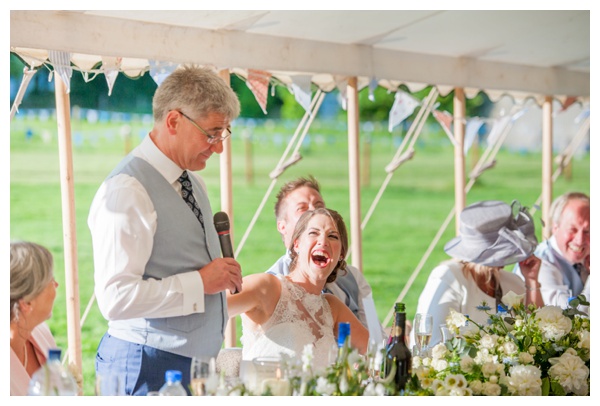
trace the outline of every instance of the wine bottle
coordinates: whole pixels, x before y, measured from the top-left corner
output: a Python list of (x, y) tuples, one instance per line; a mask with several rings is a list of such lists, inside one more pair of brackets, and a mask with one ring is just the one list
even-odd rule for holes
[(395, 321), (392, 341), (388, 346), (386, 350), (385, 369), (387, 378), (393, 371), (394, 375), (393, 381), (396, 390), (396, 394), (401, 394), (404, 389), (407, 382), (410, 378), (411, 368), (411, 353), (407, 347), (405, 341), (405, 336), (404, 332), (406, 323), (405, 303), (396, 303), (395, 308)]

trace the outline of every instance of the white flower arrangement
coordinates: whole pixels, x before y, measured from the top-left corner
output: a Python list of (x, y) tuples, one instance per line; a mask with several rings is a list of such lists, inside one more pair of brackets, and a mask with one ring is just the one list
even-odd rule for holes
[(456, 337), (444, 344), (436, 344), (425, 357), (413, 357), (413, 375), (405, 392), (406, 395), (483, 395), (490, 396), (507, 395), (528, 396), (551, 395), (589, 395), (590, 375), (590, 319), (576, 309), (579, 304), (590, 305), (582, 294), (571, 301), (568, 309), (564, 310), (555, 306), (547, 306), (537, 309), (533, 306), (524, 307), (523, 296), (510, 292), (501, 299), (508, 307), (506, 315), (490, 314), (490, 308), (484, 303), (479, 308), (489, 315), (488, 325), (479, 325), (461, 313), (452, 310), (445, 322)]

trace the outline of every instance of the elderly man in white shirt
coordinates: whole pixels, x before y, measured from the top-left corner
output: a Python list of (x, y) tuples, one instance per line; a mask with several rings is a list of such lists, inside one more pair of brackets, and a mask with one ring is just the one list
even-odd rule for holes
[[(544, 241), (536, 248), (535, 255), (542, 259), (542, 264), (539, 274), (542, 296), (546, 305), (554, 305), (566, 308), (570, 297), (584, 294), (589, 302), (590, 264), (590, 199), (587, 194), (576, 192), (571, 192), (558, 197), (553, 203), (550, 210), (552, 225), (552, 235), (548, 240)], [(518, 275), (523, 276), (517, 264), (514, 270)], [(586, 308), (582, 310), (590, 311)]]
[(195, 356), (216, 357), (224, 341), (224, 332), (228, 318), (225, 290), (238, 291), (242, 288), (241, 266), (234, 258), (221, 258), (219, 239), (212, 220), (212, 212), (203, 181), (194, 171), (202, 170), (213, 153), (222, 153), (222, 142), (229, 134), (229, 122), (239, 115), (239, 102), (236, 95), (213, 70), (186, 66), (175, 71), (162, 82), (153, 98), (154, 125), (148, 136), (118, 165), (101, 185), (92, 203), (88, 219), (94, 251), (95, 293), (101, 313), (108, 321), (108, 331), (100, 341), (96, 358), (97, 375), (115, 374), (122, 378), (126, 395), (145, 395), (150, 391), (158, 391), (164, 382), (166, 370), (175, 369), (183, 371), (183, 386), (189, 387), (191, 359)]

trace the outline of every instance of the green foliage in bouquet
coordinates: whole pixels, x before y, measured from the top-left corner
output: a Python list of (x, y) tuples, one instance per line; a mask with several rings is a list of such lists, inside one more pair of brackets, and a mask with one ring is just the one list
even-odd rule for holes
[(523, 304), (523, 296), (510, 292), (501, 299), (508, 307), (505, 312), (490, 314), (491, 309), (485, 302), (478, 308), (489, 316), (488, 325), (479, 325), (465, 315), (452, 310), (445, 322), (455, 335), (449, 342), (434, 346), (427, 356), (413, 358), (413, 375), (404, 394), (413, 395), (564, 395), (589, 395), (590, 375), (590, 318), (576, 308), (580, 305), (590, 306), (585, 297), (581, 295), (571, 300), (567, 309), (554, 306), (545, 306), (539, 309), (531, 305), (527, 307)]

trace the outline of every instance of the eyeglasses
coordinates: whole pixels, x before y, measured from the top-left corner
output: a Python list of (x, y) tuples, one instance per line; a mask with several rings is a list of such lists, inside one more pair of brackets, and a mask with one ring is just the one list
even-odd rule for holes
[(207, 137), (207, 142), (210, 144), (216, 144), (222, 141), (231, 136), (231, 132), (230, 128), (227, 128), (216, 135), (212, 135), (207, 132), (197, 124), (197, 123), (184, 113), (178, 110), (176, 110), (184, 117), (187, 119), (198, 129)]

